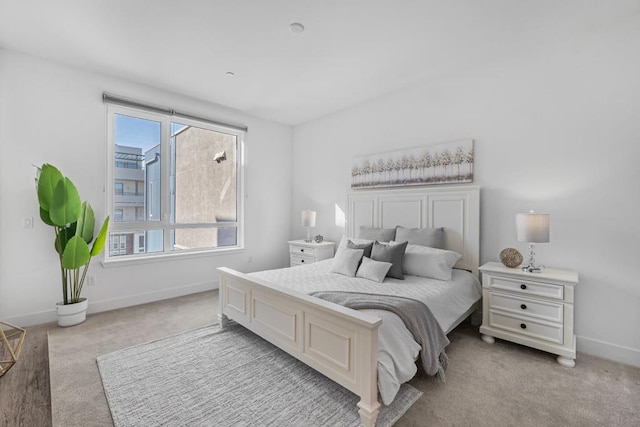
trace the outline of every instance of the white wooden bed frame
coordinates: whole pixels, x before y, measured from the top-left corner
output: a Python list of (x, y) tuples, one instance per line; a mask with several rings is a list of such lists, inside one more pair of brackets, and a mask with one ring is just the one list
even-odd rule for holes
[[(379, 410), (377, 379), (378, 329), (381, 319), (347, 308), (223, 267), (219, 269), (219, 316), (222, 329), (232, 320), (240, 324), (361, 397), (358, 404), (361, 421), (364, 426), (374, 426)], [(468, 270), (478, 277), (479, 255), (479, 186), (437, 186), (406, 189), (380, 190), (361, 190), (348, 194), (346, 206), (347, 237), (356, 237), (359, 226), (378, 227), (445, 227), (445, 247), (463, 255), (455, 267)], [(448, 333), (476, 309), (475, 304), (449, 328)]]

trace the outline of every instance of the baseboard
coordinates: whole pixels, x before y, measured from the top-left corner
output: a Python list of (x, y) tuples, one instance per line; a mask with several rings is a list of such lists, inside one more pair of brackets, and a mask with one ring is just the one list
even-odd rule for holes
[[(187, 285), (129, 296), (95, 301), (91, 299), (87, 313), (90, 314), (118, 309), (177, 297), (211, 290), (218, 289), (218, 281), (214, 282), (204, 282)], [(2, 320), (21, 327), (25, 327), (58, 321), (55, 309), (44, 311), (34, 312)]]
[(577, 336), (577, 345), (578, 359), (579, 357), (579, 353), (583, 353), (633, 366), (640, 367), (640, 350), (627, 347), (582, 336)]

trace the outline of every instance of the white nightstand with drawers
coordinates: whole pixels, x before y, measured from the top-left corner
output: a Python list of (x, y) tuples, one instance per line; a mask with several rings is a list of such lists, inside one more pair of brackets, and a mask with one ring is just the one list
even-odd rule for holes
[(310, 264), (322, 260), (334, 257), (334, 250), (335, 242), (325, 241), (320, 243), (310, 242), (306, 242), (303, 240), (288, 241), (290, 251), (290, 267), (301, 265)]
[(518, 268), (508, 268), (498, 262), (489, 262), (481, 267), (483, 292), (483, 321), (480, 330), (484, 342), (493, 343), (496, 337), (559, 355), (557, 361), (563, 366), (574, 367), (576, 355), (576, 340), (574, 332), (574, 289), (578, 282), (578, 273), (572, 271), (546, 268), (540, 273), (527, 273)]

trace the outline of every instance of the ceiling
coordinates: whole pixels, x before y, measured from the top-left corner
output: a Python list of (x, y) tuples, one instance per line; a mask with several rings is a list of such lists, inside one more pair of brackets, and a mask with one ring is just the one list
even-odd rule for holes
[[(592, 31), (640, 11), (640, 0), (314, 0), (0, 0), (0, 46), (86, 69), (121, 77), (234, 108), (259, 117), (291, 125), (303, 123), (406, 87), (487, 62)], [(292, 33), (288, 25), (294, 22), (302, 23), (306, 29), (303, 33)]]

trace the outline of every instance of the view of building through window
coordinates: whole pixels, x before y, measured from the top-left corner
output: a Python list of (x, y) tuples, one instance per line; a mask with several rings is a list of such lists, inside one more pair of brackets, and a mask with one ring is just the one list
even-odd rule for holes
[[(171, 122), (159, 115), (157, 121), (148, 119), (151, 115), (146, 113), (141, 117), (114, 112), (113, 117), (113, 142), (112, 224), (109, 237), (109, 256), (113, 256), (197, 250), (238, 245), (238, 195), (237, 181), (238, 132), (227, 133), (191, 124)], [(163, 140), (163, 132), (169, 133)], [(164, 154), (169, 160), (162, 159)]]

